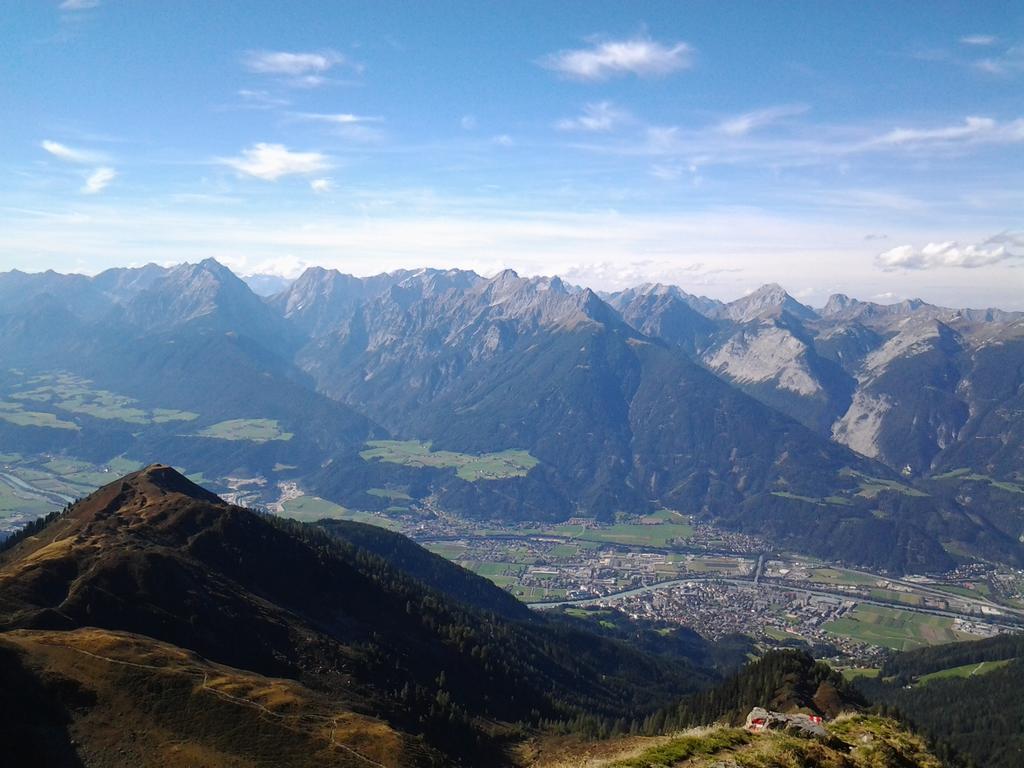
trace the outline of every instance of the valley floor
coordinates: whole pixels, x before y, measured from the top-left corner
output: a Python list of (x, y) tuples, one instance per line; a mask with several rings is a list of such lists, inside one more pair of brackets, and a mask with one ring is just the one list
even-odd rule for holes
[[(296, 481), (239, 476), (210, 483), (227, 501), (265, 506), (274, 513), (308, 522), (326, 518), (355, 520), (399, 530), (431, 550), (487, 578), (525, 602), (540, 608), (563, 605), (573, 610), (619, 609), (632, 616), (688, 626), (712, 639), (731, 633), (745, 633), (767, 645), (809, 642), (834, 646), (843, 657), (836, 660), (850, 666), (873, 666), (883, 652), (990, 635), (1024, 626), (1024, 572), (977, 563), (934, 578), (899, 578), (851, 569), (793, 554), (767, 555), (771, 548), (760, 538), (722, 530), (668, 509), (646, 516), (624, 516), (612, 525), (581, 517), (558, 525), (478, 523), (446, 513), (429, 502), (416, 506), (402, 488), (375, 489), (391, 506), (380, 512), (352, 510), (305, 493)], [(14, 530), (138, 465), (126, 457), (102, 466), (65, 456), (0, 454), (0, 534)], [(280, 466), (282, 476), (294, 468)]]

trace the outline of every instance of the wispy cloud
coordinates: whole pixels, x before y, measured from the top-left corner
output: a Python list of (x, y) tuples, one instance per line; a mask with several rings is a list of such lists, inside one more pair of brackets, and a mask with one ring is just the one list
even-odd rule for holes
[(105, 156), (100, 153), (68, 146), (58, 142), (50, 140), (43, 140), (40, 144), (43, 150), (55, 157), (64, 161), (82, 164), (92, 164), (105, 161)]
[(778, 130), (744, 132), (755, 120), (733, 127), (733, 133), (726, 133), (720, 122), (697, 126), (636, 124), (635, 130), (603, 133), (591, 132), (570, 145), (577, 149), (607, 156), (649, 158), (661, 168), (655, 175), (664, 179), (681, 176), (673, 168), (694, 165), (704, 170), (716, 167), (757, 167), (773, 170), (831, 166), (840, 172), (861, 157), (888, 155), (895, 161), (919, 162), (922, 158), (969, 154), (992, 148), (1024, 144), (1024, 117), (1008, 120), (971, 116), (958, 123), (939, 125), (911, 125), (880, 131), (877, 123), (824, 124), (801, 121), (779, 125)]
[(974, 68), (991, 75), (1004, 76), (1016, 74), (1024, 72), (1024, 46), (1013, 46), (1001, 54), (981, 59), (973, 63)]
[(330, 168), (330, 162), (327, 156), (318, 152), (293, 152), (282, 144), (257, 143), (241, 152), (240, 156), (217, 159), (220, 163), (229, 166), (242, 174), (268, 181), (274, 181), (288, 175), (301, 175), (314, 173)]
[(276, 96), (265, 90), (257, 89), (240, 89), (236, 93), (242, 101), (241, 107), (248, 109), (256, 109), (263, 110), (276, 109), (288, 106), (291, 102), (287, 99)]
[(319, 194), (329, 192), (333, 187), (333, 180), (326, 178), (319, 178), (311, 180), (310, 185), (312, 191)]
[(112, 168), (108, 167), (100, 167), (93, 171), (86, 179), (85, 183), (80, 191), (85, 194), (94, 194), (98, 193), (104, 189), (114, 180), (117, 175), (116, 171)]
[(373, 116), (365, 116), (348, 113), (295, 113), (294, 118), (299, 120), (328, 123), (336, 125), (348, 125), (371, 122), (381, 122), (384, 118)]
[(611, 77), (631, 74), (639, 77), (662, 76), (691, 67), (694, 50), (689, 44), (682, 42), (666, 45), (644, 36), (626, 40), (596, 42), (592, 47), (560, 51), (542, 58), (539, 64), (571, 78), (590, 81), (600, 81)]
[(896, 128), (870, 141), (868, 146), (905, 146), (962, 143), (1012, 143), (1024, 141), (1024, 118), (1002, 123), (994, 119), (985, 117), (968, 116), (962, 124), (927, 128)]
[(92, 9), (98, 7), (100, 4), (100, 0), (63, 0), (58, 7), (59, 10), (72, 12)]
[[(982, 243), (962, 245), (954, 241), (927, 244), (920, 248), (910, 245), (902, 245), (879, 254), (875, 260), (876, 266), (886, 271), (902, 269), (913, 270), (924, 270), (938, 268), (960, 268), (973, 269), (990, 266), (1010, 260), (1022, 258), (1024, 254), (1011, 252), (1007, 246), (1006, 236), (998, 236)], [(1019, 245), (1021, 240), (1014, 238), (1009, 238)]]
[(286, 83), (295, 87), (306, 88), (316, 87), (327, 82), (326, 76), (333, 68), (344, 65), (360, 70), (359, 65), (354, 65), (342, 54), (333, 50), (327, 50), (316, 52), (263, 51), (250, 51), (245, 54), (242, 62), (247, 70), (254, 73), (284, 78)]
[(606, 132), (610, 131), (631, 120), (631, 115), (626, 111), (618, 108), (608, 101), (585, 104), (582, 115), (572, 118), (566, 118), (559, 120), (556, 124), (556, 129), (564, 131)]
[(334, 51), (314, 53), (302, 53), (275, 51), (251, 51), (244, 57), (244, 64), (248, 70), (255, 73), (296, 76), (311, 74), (321, 74), (328, 71), (335, 66), (345, 61), (345, 57)]
[(959, 38), (962, 44), (974, 46), (990, 46), (995, 44), (999, 41), (996, 36), (988, 34), (972, 34)]
[(792, 117), (806, 113), (810, 109), (806, 105), (795, 104), (791, 105), (782, 105), (744, 113), (725, 120), (719, 124), (719, 131), (731, 136), (743, 136), (754, 130), (782, 120), (788, 117)]
[(384, 137), (383, 132), (374, 125), (384, 122), (383, 117), (358, 115), (350, 113), (292, 113), (291, 119), (304, 122), (319, 123), (330, 127), (334, 133), (352, 141), (364, 143), (375, 143), (381, 141)]

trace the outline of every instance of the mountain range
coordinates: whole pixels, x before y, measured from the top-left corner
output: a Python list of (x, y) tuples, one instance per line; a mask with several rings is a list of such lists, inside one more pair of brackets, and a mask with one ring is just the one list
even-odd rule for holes
[[(461, 270), (409, 270), (363, 278), (312, 267), (278, 293), (262, 297), (224, 266), (210, 259), (197, 264), (112, 270), (96, 276), (10, 273), (0, 275), (1, 439), (17, 450), (71, 455), (102, 463), (124, 453), (137, 458), (158, 456), (220, 483), (231, 477), (266, 477), (267, 502), (280, 482), (293, 482), (322, 497), (359, 509), (381, 509), (386, 499), (369, 491), (402, 487), (418, 505), (507, 522), (561, 520), (582, 515), (603, 520), (664, 506), (807, 553), (896, 572), (940, 570), (973, 556), (1015, 564), (1023, 563), (1024, 314), (995, 310), (946, 309), (915, 300), (884, 306), (837, 295), (815, 310), (771, 284), (729, 304), (692, 295), (675, 286), (647, 285), (607, 295), (551, 278), (523, 278), (508, 270), (489, 279)], [(387, 439), (428, 443), (431, 450), (482, 456), (528, 453), (525, 471), (469, 478), (450, 468), (402, 464), (366, 458), (367, 443)], [(74, 388), (121, 398), (144, 415), (131, 419)]]

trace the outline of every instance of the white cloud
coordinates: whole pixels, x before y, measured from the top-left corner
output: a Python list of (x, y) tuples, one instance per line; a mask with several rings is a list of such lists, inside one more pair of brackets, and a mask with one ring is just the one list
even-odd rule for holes
[(86, 10), (98, 7), (100, 4), (100, 0), (63, 0), (58, 7), (61, 11), (75, 11)]
[(68, 162), (87, 164), (91, 164), (104, 161), (104, 156), (98, 153), (71, 147), (51, 140), (44, 140), (39, 144), (44, 150), (55, 157)]
[(381, 117), (362, 116), (349, 113), (296, 113), (295, 118), (299, 120), (328, 123), (336, 125), (350, 125), (359, 123), (374, 122), (378, 122), (383, 121)]
[(999, 39), (993, 35), (985, 34), (972, 34), (960, 38), (961, 44), (976, 46), (990, 46), (995, 44)]
[(1008, 49), (1000, 55), (979, 60), (973, 63), (974, 68), (992, 75), (1003, 76), (1024, 72), (1024, 46), (1016, 46)]
[(954, 241), (927, 244), (920, 248), (909, 245), (902, 245), (879, 254), (875, 261), (876, 265), (886, 271), (901, 269), (922, 270), (947, 267), (971, 269), (990, 266), (1009, 260), (1022, 258), (1021, 254), (1010, 252), (1005, 242), (998, 242), (999, 238), (993, 238), (988, 241), (978, 244), (961, 245)]
[(743, 136), (758, 128), (774, 123), (782, 119), (806, 113), (809, 108), (805, 105), (782, 105), (749, 112), (730, 118), (719, 124), (719, 131), (731, 136)]
[(904, 146), (958, 143), (1012, 143), (1024, 141), (1024, 118), (1002, 123), (987, 117), (968, 116), (962, 124), (935, 128), (917, 129), (897, 128), (870, 141), (868, 146)]
[(312, 191), (319, 194), (331, 191), (333, 187), (333, 181), (328, 178), (319, 178), (311, 180), (310, 185)]
[(242, 62), (249, 71), (260, 74), (281, 75), (295, 77), (322, 75), (334, 67), (346, 61), (345, 57), (339, 53), (330, 50), (322, 52), (309, 52), (303, 53), (276, 51), (249, 51)]
[(256, 89), (241, 89), (236, 93), (242, 100), (244, 107), (251, 109), (273, 109), (288, 106), (290, 102), (286, 99), (275, 96), (267, 91)]
[(383, 122), (383, 118), (375, 116), (365, 116), (348, 113), (294, 113), (291, 118), (300, 121), (319, 123), (331, 126), (334, 132), (350, 140), (365, 143), (372, 143), (380, 141), (384, 136), (383, 132), (371, 125)]
[(94, 194), (98, 193), (104, 189), (113, 181), (117, 174), (113, 168), (105, 167), (101, 167), (94, 170), (87, 178), (81, 192), (85, 194)]
[(500, 134), (492, 137), (492, 143), (499, 146), (506, 147), (512, 147), (515, 143), (513, 138), (507, 134)]
[(573, 118), (563, 118), (556, 123), (557, 130), (568, 131), (607, 132), (630, 120), (632, 116), (627, 112), (617, 108), (609, 101), (602, 101), (584, 105), (583, 115)]
[(260, 142), (244, 150), (239, 157), (221, 158), (219, 162), (230, 167), (243, 174), (268, 181), (274, 181), (286, 175), (317, 173), (330, 167), (330, 162), (326, 155), (318, 152), (293, 152), (283, 145)]
[(630, 74), (638, 76), (663, 76), (679, 70), (689, 68), (692, 64), (693, 48), (683, 41), (668, 46), (643, 36), (627, 40), (598, 42), (590, 48), (561, 51), (545, 57), (540, 61), (541, 65), (575, 79), (594, 81), (604, 80), (612, 76)]
[(663, 181), (674, 181), (680, 179), (686, 169), (682, 164), (655, 164), (650, 167), (650, 174), (655, 177)]
[(478, 123), (476, 118), (474, 115), (466, 114), (460, 120), (460, 125), (462, 129), (467, 131), (476, 130)]

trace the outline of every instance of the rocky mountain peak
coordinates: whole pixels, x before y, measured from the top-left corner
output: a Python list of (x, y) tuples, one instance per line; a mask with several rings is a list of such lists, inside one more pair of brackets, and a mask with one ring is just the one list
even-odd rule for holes
[(844, 312), (852, 306), (862, 304), (859, 301), (841, 293), (836, 293), (830, 295), (820, 314), (825, 317), (829, 317)]
[(799, 302), (791, 296), (779, 285), (775, 283), (771, 283), (762, 286), (750, 294), (727, 304), (725, 308), (725, 315), (731, 319), (741, 322), (748, 322), (766, 313), (784, 311), (800, 319), (813, 319), (818, 315), (809, 307)]

